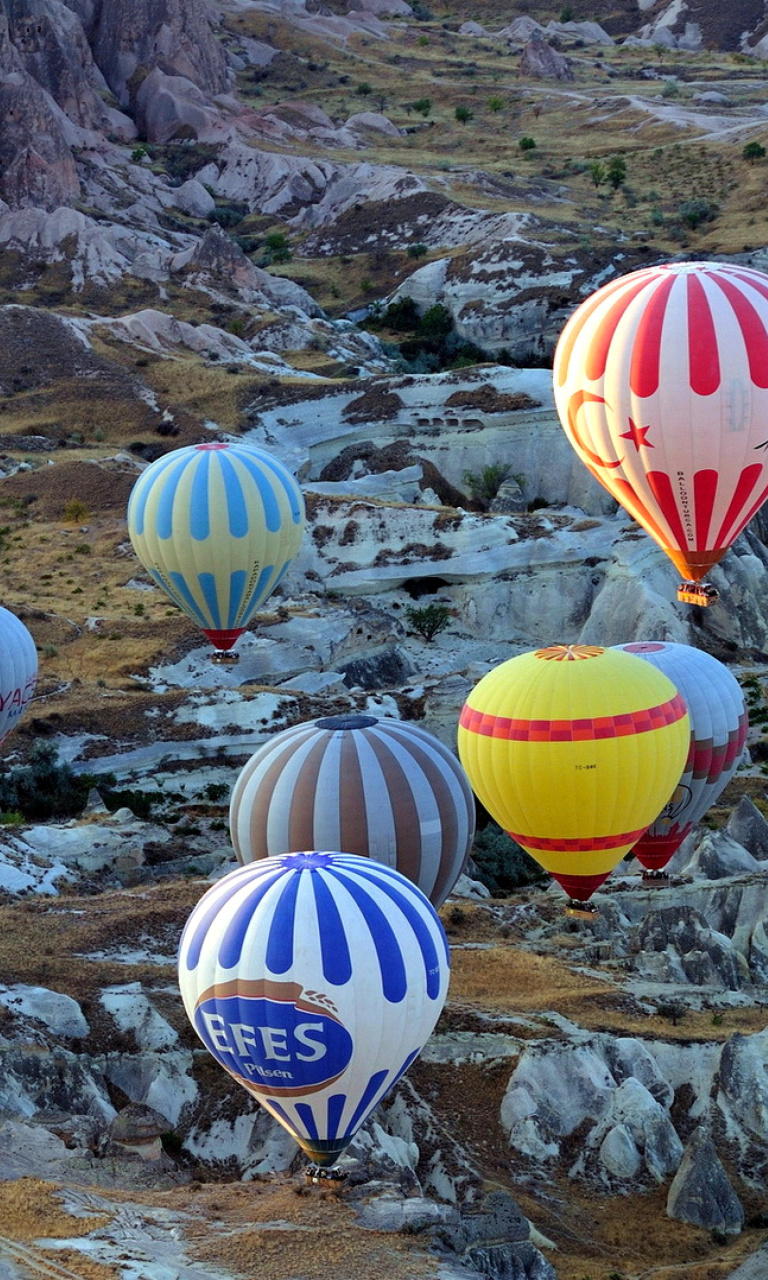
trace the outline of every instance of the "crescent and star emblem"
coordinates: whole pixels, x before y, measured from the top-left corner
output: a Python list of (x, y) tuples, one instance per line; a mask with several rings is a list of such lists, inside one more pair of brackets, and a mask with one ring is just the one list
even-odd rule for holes
[[(596, 394), (583, 390), (578, 390), (571, 395), (568, 403), (567, 412), (569, 428), (578, 447), (585, 455), (591, 465), (607, 469), (615, 469), (623, 464), (623, 457), (613, 460), (605, 459), (586, 446), (580, 434), (576, 421), (578, 413), (585, 403), (595, 403), (608, 404), (604, 398)], [(638, 426), (629, 418), (629, 429), (619, 437), (631, 441), (638, 451), (643, 446), (650, 448), (655, 447), (646, 438), (650, 426)]]

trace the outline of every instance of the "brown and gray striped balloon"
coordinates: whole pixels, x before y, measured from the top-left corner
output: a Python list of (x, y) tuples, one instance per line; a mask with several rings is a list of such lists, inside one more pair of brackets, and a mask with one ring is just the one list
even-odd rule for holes
[(448, 896), (464, 866), (474, 837), (475, 814), (473, 793), (458, 760), (438, 739), (411, 723), (365, 715), (347, 715), (303, 723), (275, 735), (251, 757), (236, 782), (230, 806), (230, 833), (238, 860), (245, 864), (270, 855), (307, 850), (334, 851), (359, 854), (395, 868), (418, 886), (437, 908)]

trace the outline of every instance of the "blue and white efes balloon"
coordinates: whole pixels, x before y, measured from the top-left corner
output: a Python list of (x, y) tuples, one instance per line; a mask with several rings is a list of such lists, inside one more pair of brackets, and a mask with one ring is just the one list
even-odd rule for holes
[(33, 695), (38, 671), (38, 661), (35, 643), (29, 631), (16, 615), (0, 606), (0, 744), (15, 726)]
[(185, 926), (179, 952), (179, 982), (185, 1009), (198, 1035), (217, 1061), (276, 1118), (317, 1165), (331, 1166), (369, 1115), (419, 1054), (445, 1003), (449, 978), (449, 946), (436, 912), (422, 892), (396, 870), (350, 854), (312, 851), (268, 857), (233, 871), (216, 883), (195, 907)]
[(203, 630), (215, 647), (219, 659), (230, 651), (241, 632), (282, 578), (300, 547), (305, 521), (304, 503), (300, 487), (291, 473), (265, 450), (240, 443), (205, 443), (178, 449), (158, 459), (141, 474), (132, 491), (127, 510), (128, 531), (135, 553), (159, 587)]

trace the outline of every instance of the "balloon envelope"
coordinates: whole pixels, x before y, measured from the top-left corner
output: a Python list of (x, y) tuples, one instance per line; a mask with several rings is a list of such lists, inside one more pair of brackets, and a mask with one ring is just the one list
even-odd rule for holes
[(566, 435), (591, 473), (656, 540), (686, 579), (698, 581), (718, 562), (768, 495), (768, 275), (736, 264), (697, 262), (664, 264), (634, 272), (602, 287), (576, 310), (562, 332), (554, 359), (554, 386), (557, 409)]
[(193, 909), (183, 932), (179, 956), (179, 982), (186, 1011), (200, 1038), (219, 1063), (275, 1117), (317, 1164), (332, 1165), (368, 1116), (420, 1052), (444, 1005), (449, 979), (448, 945), (440, 921), (426, 898), (398, 872), (354, 855), (312, 851), (267, 858), (233, 871), (216, 883)]
[(135, 553), (159, 587), (203, 630), (220, 652), (230, 649), (249, 621), (282, 578), (300, 546), (304, 525), (304, 506), (300, 488), (288, 469), (265, 451), (246, 444), (206, 443), (179, 449), (161, 457), (142, 473), (131, 492), (127, 515), (129, 534)]
[(734, 774), (742, 756), (748, 730), (748, 712), (741, 687), (729, 669), (709, 654), (688, 645), (669, 642), (636, 642), (617, 647), (646, 661), (671, 679), (684, 699), (690, 717), (690, 747), (683, 774), (673, 795), (634, 847), (633, 852), (644, 867), (656, 872), (665, 866), (688, 833), (716, 800)]
[(569, 645), (542, 649), (515, 657), (491, 671), (474, 687), (460, 715), (459, 754), (475, 792), (493, 818), (557, 880), (571, 898), (586, 901), (638, 839), (672, 794), (684, 767), (689, 741), (689, 723), (683, 700), (669, 679), (636, 657), (600, 647)]
[(37, 651), (34, 640), (25, 625), (10, 610), (0, 607), (0, 744), (13, 728), (33, 695), (37, 677), (38, 667)]
[(265, 856), (309, 848), (342, 849), (393, 866), (418, 886), (437, 908), (448, 896), (465, 864), (474, 837), (475, 805), (469, 782), (454, 755), (436, 738), (411, 723), (367, 715), (347, 715), (299, 724), (269, 738), (245, 765), (234, 787), (230, 808), (230, 833), (238, 860), (244, 864)]

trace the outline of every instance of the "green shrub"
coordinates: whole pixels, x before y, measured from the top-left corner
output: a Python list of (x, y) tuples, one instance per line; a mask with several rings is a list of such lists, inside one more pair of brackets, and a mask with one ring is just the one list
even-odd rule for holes
[(760, 143), (756, 141), (751, 141), (745, 145), (742, 151), (742, 158), (749, 163), (753, 163), (764, 158), (766, 154), (766, 148)]
[(486, 466), (478, 473), (468, 471), (464, 473), (464, 480), (472, 497), (485, 502), (491, 502), (496, 496), (500, 487), (510, 474), (510, 468), (506, 464), (498, 463), (493, 463)]
[(432, 101), (427, 96), (414, 101), (410, 105), (411, 109), (420, 114), (425, 118), (429, 116), (432, 110)]
[(68, 523), (82, 523), (90, 518), (90, 510), (86, 504), (82, 500), (76, 499), (69, 499), (64, 506), (63, 519)]
[(535, 149), (537, 144), (533, 138), (527, 135), (523, 135), (519, 140), (518, 144), (521, 151), (529, 151)]
[(609, 160), (606, 170), (606, 178), (615, 191), (626, 181), (626, 162), (622, 156), (616, 155)]
[(522, 848), (492, 820), (477, 833), (471, 855), (477, 869), (477, 877), (492, 893), (507, 892), (546, 879), (546, 873)]
[(682, 202), (678, 209), (678, 216), (685, 225), (692, 230), (697, 228), (702, 223), (714, 220), (718, 212), (718, 206), (706, 199), (698, 197)]
[(427, 244), (419, 243), (409, 245), (407, 252), (408, 256), (416, 259), (427, 255), (428, 249)]
[(495, 114), (503, 110), (506, 101), (500, 96), (494, 95), (489, 98), (487, 105), (489, 110), (490, 111)]
[(457, 105), (454, 113), (456, 121), (466, 125), (474, 117), (474, 113), (467, 107), (463, 105)]
[(451, 619), (451, 610), (449, 606), (438, 603), (432, 603), (424, 607), (412, 606), (407, 607), (405, 611), (407, 620), (412, 629), (424, 639), (427, 643), (431, 643), (438, 634), (449, 626)]
[(362, 82), (357, 85), (355, 92), (359, 95), (364, 96), (370, 95), (373, 91), (371, 84), (367, 82)]

